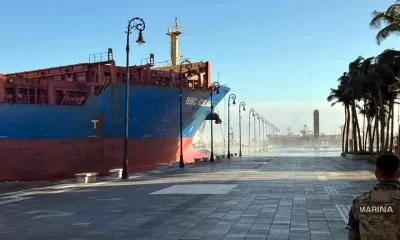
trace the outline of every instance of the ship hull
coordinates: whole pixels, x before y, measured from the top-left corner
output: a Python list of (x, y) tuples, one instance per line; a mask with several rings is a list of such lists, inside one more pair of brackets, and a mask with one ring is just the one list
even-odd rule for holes
[[(125, 102), (124, 85), (116, 84), (110, 86), (99, 96), (89, 98), (85, 106), (61, 106), (18, 104), (0, 104), (0, 180), (12, 180), (24, 181), (49, 180), (71, 178), (78, 172), (97, 172), (101, 175), (108, 175), (110, 169), (122, 167), (123, 158), (124, 136)], [(129, 172), (153, 169), (158, 163), (169, 163), (179, 160), (180, 150), (179, 138), (180, 134), (179, 121), (179, 89), (167, 87), (131, 85), (130, 89), (128, 161)], [(182, 98), (183, 112), (183, 140), (184, 162), (189, 163), (193, 162), (194, 158), (208, 156), (207, 153), (195, 151), (192, 146), (192, 139), (197, 130), (210, 112), (209, 101), (209, 91), (184, 89)], [(220, 95), (213, 95), (214, 105), (217, 105), (230, 89), (224, 87)]]
[[(84, 172), (97, 172), (101, 175), (108, 175), (110, 169), (118, 168), (122, 168), (124, 139), (91, 138), (93, 139), (55, 140), (27, 140), (23, 141), (15, 140), (2, 141), (1, 151), (0, 172), (1, 180), (15, 181), (14, 180), (22, 181), (64, 179), (73, 177), (75, 173)], [(130, 172), (134, 172), (153, 169), (159, 163), (170, 163), (178, 159), (177, 153), (179, 149), (179, 139), (173, 138), (130, 138), (128, 146), (128, 166)], [(209, 156), (207, 154), (193, 150), (191, 147), (192, 138), (184, 138), (184, 160), (187, 164), (193, 162), (193, 158)]]

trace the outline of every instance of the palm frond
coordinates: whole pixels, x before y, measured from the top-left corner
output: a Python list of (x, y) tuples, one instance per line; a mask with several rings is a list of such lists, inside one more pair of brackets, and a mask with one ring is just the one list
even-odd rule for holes
[(399, 35), (400, 35), (400, 24), (396, 23), (395, 23), (388, 25), (379, 31), (376, 36), (376, 41), (378, 45), (379, 45), (392, 34)]

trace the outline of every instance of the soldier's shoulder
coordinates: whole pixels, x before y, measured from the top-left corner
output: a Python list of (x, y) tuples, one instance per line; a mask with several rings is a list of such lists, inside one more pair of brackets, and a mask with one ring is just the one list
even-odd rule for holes
[(397, 191), (394, 191), (393, 195), (392, 193), (392, 198), (396, 200), (400, 200), (400, 190), (395, 190)]
[(371, 192), (365, 192), (355, 198), (353, 201), (353, 204), (361, 204), (369, 201)]

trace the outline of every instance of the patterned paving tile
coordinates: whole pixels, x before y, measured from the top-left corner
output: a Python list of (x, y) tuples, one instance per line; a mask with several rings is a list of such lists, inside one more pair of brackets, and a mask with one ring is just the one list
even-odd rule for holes
[(371, 188), (374, 183), (373, 166), (359, 161), (353, 161), (338, 157), (287, 157), (257, 156), (232, 159), (194, 165), (187, 168), (164, 171), (154, 171), (143, 174), (136, 174), (131, 179), (123, 181), (105, 181), (100, 184), (85, 185), (59, 183), (36, 189), (20, 186), (21, 191), (11, 192), (6, 184), (0, 184), (0, 231), (1, 239), (161, 239), (165, 240), (192, 239), (297, 239), (347, 239), (347, 231), (345, 226), (352, 201), (356, 195)]

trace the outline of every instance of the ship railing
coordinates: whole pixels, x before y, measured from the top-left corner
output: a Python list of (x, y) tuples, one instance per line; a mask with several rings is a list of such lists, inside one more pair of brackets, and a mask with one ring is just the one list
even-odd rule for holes
[(143, 58), (142, 57), (141, 62), (142, 67), (143, 65), (147, 65), (154, 66), (155, 62), (154, 64), (154, 58), (150, 57), (151, 58)]
[[(172, 65), (172, 64), (171, 60), (165, 60), (167, 61), (158, 62), (154, 63), (154, 67), (156, 68), (171, 67)], [(181, 58), (178, 63), (178, 65), (183, 61), (187, 60), (191, 62), (192, 64), (194, 63), (203, 62), (205, 61), (201, 61), (193, 58)]]
[[(174, 72), (160, 71), (152, 70), (150, 78), (143, 73), (141, 76), (137, 74), (132, 74), (130, 77), (130, 84), (144, 85), (157, 86), (174, 87), (179, 88), (180, 82), (179, 74)], [(199, 81), (196, 81), (183, 79), (182, 83), (182, 87), (186, 89), (194, 89), (196, 90), (201, 89), (206, 90), (209, 88), (206, 85), (202, 86), (200, 85)], [(121, 77), (119, 82), (125, 83), (125, 78)]]
[(156, 62), (154, 66), (156, 68), (163, 67), (167, 67), (172, 65), (170, 60), (166, 60), (168, 61), (158, 62)]
[(7, 104), (24, 104), (47, 105), (53, 105), (76, 106), (83, 106), (85, 103), (88, 97), (86, 96), (61, 96), (52, 98), (52, 102), (49, 101), (49, 97), (47, 96), (41, 95), (33, 96), (35, 95), (26, 96), (28, 95), (18, 94), (5, 94), (4, 97), (4, 102), (0, 102), (0, 103)]
[(103, 62), (112, 61), (113, 59), (113, 54), (111, 49), (110, 48), (108, 52), (104, 52), (91, 54), (89, 56), (89, 63), (94, 63)]

